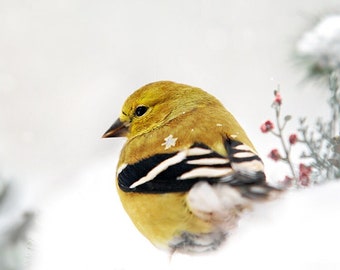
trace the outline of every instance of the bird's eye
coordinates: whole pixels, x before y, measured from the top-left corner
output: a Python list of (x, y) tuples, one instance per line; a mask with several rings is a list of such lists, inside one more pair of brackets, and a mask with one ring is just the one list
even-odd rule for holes
[(144, 115), (148, 109), (149, 108), (143, 105), (140, 106), (138, 106), (135, 110), (135, 115), (139, 117), (140, 116)]

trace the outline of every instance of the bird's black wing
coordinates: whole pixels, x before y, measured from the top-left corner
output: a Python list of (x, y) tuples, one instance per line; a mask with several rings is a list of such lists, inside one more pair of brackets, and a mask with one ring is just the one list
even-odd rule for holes
[(223, 156), (209, 148), (207, 145), (200, 143), (195, 143), (188, 149), (182, 151), (170, 153), (157, 154), (133, 164), (123, 164), (118, 170), (118, 185), (124, 192), (157, 193), (181, 192), (190, 190), (193, 185), (199, 181), (206, 181), (212, 184), (219, 183), (225, 183), (239, 189), (244, 196), (248, 197), (261, 196), (262, 193), (266, 193), (266, 188), (265, 176), (261, 159), (246, 145), (238, 141), (230, 139), (225, 139), (224, 143), (228, 156)]

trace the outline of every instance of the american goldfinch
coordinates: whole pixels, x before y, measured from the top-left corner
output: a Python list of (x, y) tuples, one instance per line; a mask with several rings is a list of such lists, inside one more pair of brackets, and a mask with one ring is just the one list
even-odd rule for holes
[(159, 81), (147, 85), (134, 92), (124, 103), (120, 116), (102, 137), (126, 137), (127, 141), (122, 149), (117, 169), (116, 182), (119, 195), (123, 206), (138, 230), (156, 246), (163, 249), (191, 253), (213, 250), (219, 247), (237, 223), (243, 210), (248, 209), (253, 201), (264, 200), (273, 196), (279, 190), (266, 184), (263, 164), (256, 152), (253, 145), (240, 125), (215, 97), (198, 88), (169, 81)]

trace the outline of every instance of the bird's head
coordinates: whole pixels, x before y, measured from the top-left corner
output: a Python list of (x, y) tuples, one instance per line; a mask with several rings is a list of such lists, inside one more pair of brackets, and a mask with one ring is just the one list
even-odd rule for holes
[(111, 137), (125, 137), (132, 138), (142, 134), (147, 133), (164, 125), (173, 119), (177, 117), (200, 107), (209, 106), (220, 107), (220, 103), (212, 96), (201, 89), (168, 81), (159, 81), (144, 86), (133, 93), (124, 103), (120, 117), (116, 120), (112, 126), (107, 130), (103, 136), (104, 138)]

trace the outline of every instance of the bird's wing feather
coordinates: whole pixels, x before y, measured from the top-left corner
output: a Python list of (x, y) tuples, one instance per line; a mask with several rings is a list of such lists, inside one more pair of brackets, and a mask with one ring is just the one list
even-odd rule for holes
[[(155, 193), (181, 192), (190, 190), (198, 181), (205, 181), (211, 184), (220, 183), (225, 183), (239, 189), (244, 196), (249, 197), (254, 196), (258, 193), (262, 194), (268, 192), (262, 188), (267, 186), (263, 169), (263, 164), (260, 158), (246, 145), (238, 141), (230, 139), (225, 139), (224, 144), (228, 154), (227, 158), (214, 151), (206, 145), (201, 143), (195, 143), (188, 149), (179, 152), (169, 153), (157, 154), (133, 164), (123, 164), (118, 171), (118, 184), (121, 189), (126, 192)], [(253, 192), (249, 191), (253, 188)]]

